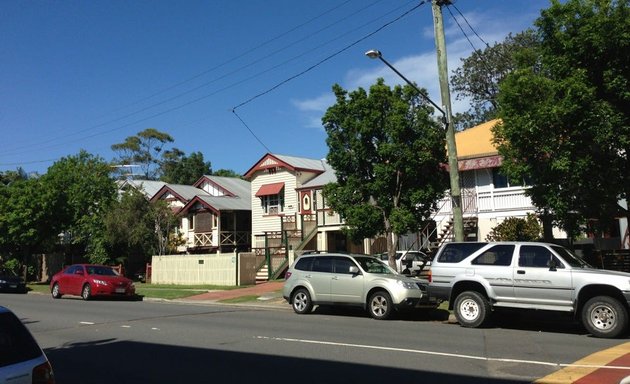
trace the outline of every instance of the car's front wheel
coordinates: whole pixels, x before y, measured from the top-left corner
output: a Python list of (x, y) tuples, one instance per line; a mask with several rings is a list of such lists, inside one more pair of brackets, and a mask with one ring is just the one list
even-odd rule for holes
[(393, 308), (393, 304), (392, 300), (390, 296), (387, 292), (383, 291), (377, 291), (371, 295), (368, 301), (368, 310), (371, 317), (377, 320), (384, 320), (390, 317)]
[(304, 314), (309, 313), (312, 309), (312, 301), (309, 292), (304, 288), (299, 288), (293, 295), (291, 299), (291, 304), (294, 311), (299, 314)]
[(91, 288), (89, 284), (85, 284), (83, 287), (81, 294), (83, 300), (90, 300), (91, 296)]
[(483, 326), (488, 318), (490, 313), (490, 305), (487, 299), (481, 293), (474, 291), (465, 291), (458, 295), (454, 304), (454, 313), (457, 320), (461, 326), (466, 327), (475, 328)]
[(613, 338), (617, 337), (626, 330), (628, 323), (628, 314), (626, 308), (617, 300), (611, 297), (605, 296), (596, 296), (587, 301), (582, 309), (582, 322), (584, 326), (593, 336), (601, 338)]
[(60, 288), (58, 283), (55, 283), (51, 291), (52, 298), (57, 299), (61, 298)]

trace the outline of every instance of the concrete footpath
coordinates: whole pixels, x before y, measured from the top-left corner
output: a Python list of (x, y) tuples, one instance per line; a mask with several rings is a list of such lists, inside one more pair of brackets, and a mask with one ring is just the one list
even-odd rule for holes
[(258, 296), (257, 300), (252, 300), (249, 304), (261, 304), (285, 307), (290, 310), (290, 306), (282, 296), (283, 281), (272, 281), (257, 284), (253, 286), (233, 289), (212, 291), (197, 295), (187, 297), (183, 299), (177, 299), (172, 301), (217, 303), (225, 300), (236, 299), (248, 296)]

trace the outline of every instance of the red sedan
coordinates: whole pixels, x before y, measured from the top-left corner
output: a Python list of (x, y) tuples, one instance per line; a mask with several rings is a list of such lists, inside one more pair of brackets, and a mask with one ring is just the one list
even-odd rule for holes
[(50, 284), (52, 297), (56, 299), (60, 298), (65, 294), (81, 296), (85, 301), (95, 296), (110, 296), (135, 297), (135, 288), (134, 284), (131, 280), (120, 275), (111, 267), (103, 265), (81, 264), (76, 264), (67, 267), (53, 276)]

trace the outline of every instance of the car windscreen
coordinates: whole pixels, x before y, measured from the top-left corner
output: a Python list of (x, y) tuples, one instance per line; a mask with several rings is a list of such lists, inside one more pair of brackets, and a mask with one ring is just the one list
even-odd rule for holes
[(89, 275), (93, 275), (112, 276), (116, 276), (118, 275), (113, 269), (108, 267), (92, 266), (88, 266), (87, 269)]
[(33, 359), (42, 355), (42, 352), (38, 345), (26, 328), (15, 315), (9, 312), (0, 312), (0, 367), (6, 366)]
[(560, 246), (552, 246), (551, 248), (559, 255), (573, 268), (593, 268), (587, 262), (575, 255), (565, 248)]
[(364, 271), (368, 273), (385, 274), (394, 274), (395, 272), (388, 266), (381, 261), (373, 257), (354, 256), (354, 258), (359, 264)]

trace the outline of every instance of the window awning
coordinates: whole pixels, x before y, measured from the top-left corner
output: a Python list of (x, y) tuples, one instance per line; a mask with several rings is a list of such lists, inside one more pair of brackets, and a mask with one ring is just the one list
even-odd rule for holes
[(255, 196), (258, 197), (271, 195), (275, 195), (279, 194), (284, 187), (284, 182), (278, 182), (280, 183), (275, 183), (262, 185), (256, 193)]

